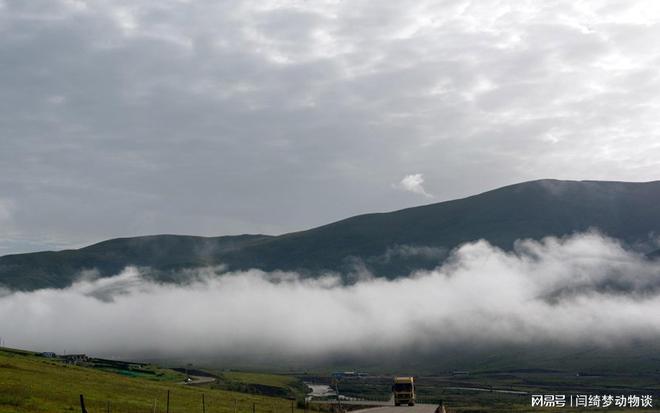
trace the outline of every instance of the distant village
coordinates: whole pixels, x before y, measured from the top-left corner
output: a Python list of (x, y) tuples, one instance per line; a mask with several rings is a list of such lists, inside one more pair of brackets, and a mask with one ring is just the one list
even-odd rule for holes
[(53, 352), (42, 352), (36, 354), (42, 357), (56, 359), (63, 362), (67, 364), (77, 365), (77, 364), (90, 362), (91, 360), (87, 355), (83, 354), (72, 354), (58, 355)]
[(153, 372), (148, 363), (144, 363), (106, 359), (91, 357), (85, 354), (61, 354), (59, 355), (53, 352), (42, 352), (35, 355), (54, 360), (69, 365), (75, 365), (115, 371), (124, 371), (141, 372), (151, 374), (153, 374)]

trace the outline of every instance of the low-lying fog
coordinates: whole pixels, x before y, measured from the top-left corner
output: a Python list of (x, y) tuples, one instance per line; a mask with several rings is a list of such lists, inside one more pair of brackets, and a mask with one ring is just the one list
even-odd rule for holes
[(0, 334), (11, 347), (60, 352), (83, 352), (97, 355), (130, 356), (138, 354), (155, 354), (174, 357), (189, 354), (246, 355), (253, 354), (288, 357), (314, 357), (329, 354), (394, 351), (410, 344), (422, 349), (445, 344), (582, 344), (610, 346), (634, 340), (660, 338), (660, 264), (624, 249), (618, 242), (592, 232), (565, 238), (518, 242), (514, 252), (506, 253), (483, 241), (466, 244), (452, 253), (448, 262), (432, 271), (421, 271), (408, 278), (391, 281), (363, 275), (355, 285), (344, 285), (332, 274), (319, 279), (304, 279), (293, 273), (265, 273), (257, 270), (222, 274), (215, 268), (196, 270), (194, 280), (186, 285), (158, 284), (143, 277), (137, 268), (128, 268), (114, 277), (102, 279), (83, 278), (68, 289), (48, 289), (31, 292), (8, 292), (0, 293)]

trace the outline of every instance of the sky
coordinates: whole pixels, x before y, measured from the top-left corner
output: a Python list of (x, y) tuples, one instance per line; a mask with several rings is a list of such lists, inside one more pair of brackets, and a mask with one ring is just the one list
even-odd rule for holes
[(0, 254), (81, 246), (112, 237), (162, 233), (213, 235), (248, 233), (277, 234), (311, 227), (365, 212), (385, 211), (465, 196), (517, 182), (541, 178), (646, 181), (660, 179), (660, 42), (660, 4), (656, 1), (493, 1), (365, 1), (257, 0), (253, 1), (117, 0), (0, 0)]

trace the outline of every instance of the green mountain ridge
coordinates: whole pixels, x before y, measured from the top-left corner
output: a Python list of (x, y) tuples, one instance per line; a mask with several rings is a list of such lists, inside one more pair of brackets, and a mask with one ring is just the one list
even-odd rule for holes
[[(130, 265), (151, 268), (153, 277), (163, 281), (179, 282), (184, 280), (179, 270), (198, 267), (222, 265), (228, 270), (251, 269), (296, 271), (311, 277), (329, 271), (340, 273), (348, 280), (358, 266), (365, 267), (377, 276), (392, 278), (406, 276), (413, 270), (436, 267), (447, 252), (466, 242), (484, 239), (505, 250), (510, 250), (518, 239), (540, 239), (547, 236), (560, 236), (596, 229), (646, 253), (653, 250), (651, 241), (660, 231), (660, 181), (642, 183), (587, 181), (538, 180), (504, 187), (465, 198), (389, 212), (360, 215), (312, 229), (278, 236), (252, 235), (205, 237), (178, 235), (158, 235), (107, 240), (81, 249), (0, 256), (0, 284), (10, 289), (27, 291), (43, 288), (63, 288), (69, 286), (83, 270), (95, 269), (100, 276), (111, 276)], [(415, 247), (425, 247), (424, 251), (416, 254)], [(655, 258), (657, 251), (649, 255)]]

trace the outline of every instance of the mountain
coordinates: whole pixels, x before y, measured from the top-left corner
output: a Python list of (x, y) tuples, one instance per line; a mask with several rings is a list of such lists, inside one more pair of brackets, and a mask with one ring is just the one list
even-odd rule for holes
[(630, 245), (642, 245), (660, 231), (660, 181), (643, 183), (539, 180), (504, 187), (466, 198), (384, 213), (360, 215), (313, 229), (276, 236), (254, 235), (207, 237), (164, 235), (113, 239), (76, 250), (8, 255), (0, 257), (0, 283), (10, 289), (29, 290), (50, 287), (67, 287), (85, 269), (96, 269), (101, 276), (111, 276), (129, 265), (150, 267), (152, 276), (164, 281), (180, 281), (179, 269), (222, 264), (230, 270), (257, 268), (265, 270), (294, 270), (310, 277), (327, 270), (336, 271), (349, 278), (358, 266), (365, 266), (379, 276), (391, 277), (406, 276), (411, 270), (436, 266), (450, 250), (466, 242), (482, 239), (507, 250), (511, 249), (515, 241), (522, 238), (539, 239), (549, 235), (560, 236), (595, 228)]

